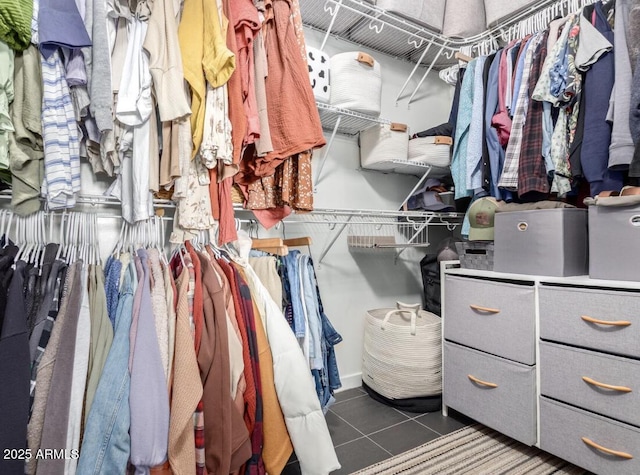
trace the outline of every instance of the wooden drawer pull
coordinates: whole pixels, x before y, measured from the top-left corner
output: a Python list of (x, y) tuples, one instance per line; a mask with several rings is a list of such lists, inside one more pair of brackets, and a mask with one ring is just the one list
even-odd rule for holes
[(621, 386), (617, 386), (601, 383), (586, 376), (581, 377), (586, 383), (602, 388), (627, 393), (632, 392), (632, 389), (627, 387)]
[(497, 388), (498, 386), (497, 384), (484, 381), (481, 380), (469, 374), (468, 377), (472, 382), (491, 388)]
[(633, 459), (632, 455), (627, 453), (613, 450), (602, 446), (585, 437), (581, 437), (582, 441), (586, 444), (598, 450), (611, 455), (626, 459)]
[(581, 317), (584, 321), (597, 324), (615, 326), (630, 326), (632, 322), (626, 321), (609, 321), (596, 319), (588, 316), (583, 315)]
[(491, 308), (470, 304), (470, 308), (477, 311), (481, 312), (492, 313), (496, 314), (500, 312), (500, 310), (498, 309)]

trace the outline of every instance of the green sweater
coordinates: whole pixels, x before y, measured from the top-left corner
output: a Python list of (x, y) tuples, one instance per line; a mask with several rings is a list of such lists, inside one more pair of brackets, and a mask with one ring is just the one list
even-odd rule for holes
[(13, 49), (17, 51), (21, 51), (27, 48), (30, 42), (31, 36), (31, 22), (33, 10), (33, 0), (0, 0), (0, 39), (6, 43)]

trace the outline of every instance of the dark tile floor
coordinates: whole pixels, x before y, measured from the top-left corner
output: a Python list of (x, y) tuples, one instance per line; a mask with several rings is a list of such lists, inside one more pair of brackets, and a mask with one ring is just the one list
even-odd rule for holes
[[(451, 410), (448, 417), (442, 416), (441, 412), (420, 414), (401, 411), (377, 402), (368, 396), (362, 388), (354, 388), (336, 394), (336, 402), (328, 411), (326, 418), (338, 458), (342, 466), (340, 470), (331, 473), (334, 475), (348, 474), (411, 449), (451, 432), (473, 423), (473, 421)], [(301, 473), (299, 465), (294, 454), (281, 475), (297, 475)]]

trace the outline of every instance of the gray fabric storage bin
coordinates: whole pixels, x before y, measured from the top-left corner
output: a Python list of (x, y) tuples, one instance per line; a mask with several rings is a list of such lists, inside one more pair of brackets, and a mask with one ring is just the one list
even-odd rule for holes
[[(540, 382), (541, 394), (618, 420), (640, 426), (640, 371), (640, 361), (547, 342), (540, 342)], [(602, 383), (632, 390), (628, 392), (603, 388), (595, 383)], [(584, 381), (583, 377), (589, 378), (591, 382)]]
[[(536, 444), (535, 366), (527, 366), (445, 341), (444, 346), (444, 377), (443, 381), (444, 397), (443, 403), (483, 424), (525, 444), (530, 445)], [(493, 388), (473, 382), (469, 376), (498, 386)]]
[(589, 243), (589, 277), (595, 279), (634, 281), (640, 280), (640, 206), (620, 207), (598, 206), (589, 206), (589, 226), (590, 230)]
[[(638, 475), (640, 471), (640, 429), (633, 426), (610, 419), (543, 397), (540, 401), (540, 448), (565, 460), (599, 475)], [(609, 455), (588, 445), (583, 441), (583, 437), (595, 443), (612, 450), (628, 453), (634, 459), (625, 459), (620, 457)]]
[(484, 0), (486, 19), (486, 24), (487, 28), (498, 26), (502, 21), (532, 5), (539, 3), (539, 0), (511, 0), (507, 1), (503, 0)]
[(587, 211), (582, 209), (561, 208), (505, 212), (498, 212), (495, 216), (495, 240), (494, 271), (533, 275), (564, 276), (586, 275), (588, 271), (588, 250)]
[[(445, 338), (486, 352), (531, 365), (535, 363), (535, 307), (533, 286), (520, 285), (448, 275), (445, 280), (445, 317), (444, 332)], [(477, 310), (483, 307), (489, 311)]]
[(412, 22), (425, 26), (439, 33), (442, 31), (445, 9), (446, 0), (377, 0), (376, 5), (380, 8), (408, 19)]
[(484, 0), (447, 0), (445, 10), (443, 26), (443, 35), (456, 38), (468, 38), (480, 34), (486, 30), (486, 21)]
[[(574, 288), (543, 285), (539, 289), (540, 315), (540, 334), (541, 338), (614, 353), (640, 358), (640, 293), (605, 289)], [(630, 325), (619, 326), (594, 323), (587, 321), (583, 317), (608, 322), (629, 322)]]

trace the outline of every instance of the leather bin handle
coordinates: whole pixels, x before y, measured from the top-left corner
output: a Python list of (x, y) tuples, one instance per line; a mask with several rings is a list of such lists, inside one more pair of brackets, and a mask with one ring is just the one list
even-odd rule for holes
[(633, 392), (631, 388), (623, 386), (618, 386), (602, 383), (595, 380), (587, 376), (583, 376), (582, 379), (587, 383), (591, 385), (599, 387), (605, 389), (627, 393)]
[(582, 437), (582, 441), (589, 446), (607, 454), (615, 456), (626, 459), (633, 459), (632, 455), (625, 452), (618, 451), (606, 448), (594, 442), (588, 438)]
[(489, 382), (484, 381), (477, 378), (470, 374), (469, 373), (468, 377), (471, 381), (477, 384), (490, 388), (497, 388), (498, 386), (497, 384)]
[(470, 308), (477, 311), (481, 312), (497, 314), (501, 311), (498, 309), (491, 308), (477, 305), (473, 304), (469, 304)]
[(602, 325), (617, 326), (630, 326), (632, 322), (628, 321), (610, 321), (598, 319), (588, 316), (585, 315), (581, 316), (582, 320), (586, 321), (586, 322), (598, 324)]

